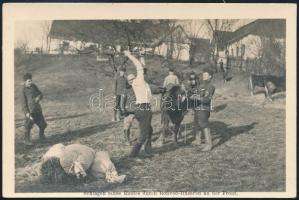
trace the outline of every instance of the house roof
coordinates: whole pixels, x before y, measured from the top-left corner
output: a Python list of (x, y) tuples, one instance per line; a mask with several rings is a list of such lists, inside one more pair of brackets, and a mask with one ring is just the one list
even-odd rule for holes
[[(87, 42), (108, 43), (118, 43), (120, 44), (127, 40), (127, 33), (130, 32), (132, 37), (130, 41), (137, 42), (148, 43), (152, 42), (152, 38), (154, 38), (160, 35), (166, 31), (163, 30), (167, 30), (167, 23), (159, 23), (153, 20), (143, 20), (132, 22), (121, 20), (54, 20), (50, 32), (50, 37), (59, 39), (78, 40)], [(147, 34), (148, 37), (139, 37)]]
[(246, 25), (245, 25), (233, 32), (224, 40), (226, 44), (229, 44), (239, 40), (244, 37), (245, 37), (250, 34), (261, 36), (279, 38), (285, 38), (286, 34), (286, 20), (284, 19), (258, 19)]
[(219, 38), (218, 42), (219, 41), (227, 41), (231, 39), (233, 34), (233, 32), (231, 31), (220, 31), (216, 30), (214, 33), (214, 37), (212, 38)]
[(228, 41), (232, 38), (233, 34), (233, 32), (229, 31), (215, 31), (214, 34), (213, 38), (214, 42), (217, 42), (219, 50), (220, 49), (224, 49), (227, 41)]
[[(110, 20), (58, 20), (54, 20), (50, 31), (50, 37), (60, 39), (77, 40), (81, 40), (87, 42), (98, 42), (94, 40), (99, 40), (98, 35), (105, 35), (111, 31), (112, 31), (113, 25), (112, 21)], [(119, 23), (120, 22), (115, 21), (115, 23)]]

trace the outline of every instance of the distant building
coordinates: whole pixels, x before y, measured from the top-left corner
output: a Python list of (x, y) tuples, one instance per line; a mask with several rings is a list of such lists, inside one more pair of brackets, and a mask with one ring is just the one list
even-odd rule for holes
[(223, 31), (217, 31), (216, 33), (221, 39), (215, 44), (218, 49), (219, 55), (219, 59), (228, 58), (237, 58), (245, 60), (248, 59), (255, 59), (260, 57), (262, 53), (262, 49), (264, 44), (263, 41), (271, 38), (283, 45), (285, 41), (286, 33), (286, 21), (283, 19), (257, 19), (237, 29), (233, 32)]
[[(210, 51), (209, 42), (205, 39), (195, 38), (190, 38), (181, 25), (177, 25), (171, 29), (167, 23), (155, 23), (153, 24), (149, 21), (143, 24), (138, 22), (132, 23), (126, 21), (114, 20), (54, 20), (50, 32), (50, 54), (77, 54), (92, 46), (96, 48), (100, 51), (110, 45), (114, 45), (117, 51), (121, 51), (121, 49), (127, 49), (128, 45), (133, 49), (142, 48), (147, 52), (149, 52), (169, 58), (184, 61), (188, 61), (192, 58), (200, 62), (206, 62)], [(138, 35), (130, 35), (131, 38), (127, 39), (128, 34), (123, 27), (131, 28), (132, 30), (144, 27), (148, 22), (152, 29), (141, 34), (145, 34), (144, 38), (140, 39)], [(190, 51), (193, 55), (190, 55)]]
[(271, 38), (281, 43), (285, 42), (286, 32), (286, 21), (283, 19), (259, 19), (252, 22), (240, 28), (233, 32), (229, 40), (225, 41), (226, 46), (230, 57), (241, 57), (244, 59), (250, 58), (248, 59), (258, 58), (262, 52), (260, 52), (263, 45), (263, 39)]
[(50, 34), (50, 54), (77, 54), (84, 51), (84, 50), (89, 48), (93, 49), (97, 48), (98, 49), (103, 47), (99, 44), (104, 43), (106, 38), (100, 36), (109, 36), (109, 32), (111, 27), (111, 20), (54, 20), (51, 27)]

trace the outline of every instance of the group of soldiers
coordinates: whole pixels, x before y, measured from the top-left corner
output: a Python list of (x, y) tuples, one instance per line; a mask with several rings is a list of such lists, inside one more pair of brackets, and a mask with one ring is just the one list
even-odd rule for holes
[[(153, 132), (152, 123), (152, 111), (151, 107), (152, 91), (150, 85), (146, 80), (146, 71), (144, 59), (137, 58), (132, 55), (130, 51), (124, 51), (124, 55), (133, 63), (136, 69), (136, 75), (132, 74), (125, 76), (126, 70), (120, 67), (115, 86), (116, 104), (115, 110), (117, 121), (123, 116), (125, 139), (129, 142), (132, 147), (128, 157), (133, 158), (138, 157), (140, 150), (144, 145), (144, 157), (153, 157), (152, 142), (152, 136)], [(96, 168), (95, 173), (105, 173), (107, 181), (114, 182), (123, 182), (125, 178), (125, 174), (119, 176), (107, 152), (95, 154), (94, 151), (89, 150), (91, 156), (85, 153), (89, 148), (83, 145), (72, 145), (67, 152), (63, 144), (56, 144), (46, 154), (54, 149), (54, 155), (51, 154), (51, 159), (44, 159), (41, 165), (41, 172), (43, 176), (50, 180), (58, 174), (57, 169), (61, 169), (59, 173), (74, 175), (80, 178), (82, 174), (86, 176), (85, 171), (89, 168)], [(165, 78), (161, 91), (162, 94), (174, 87), (178, 86), (184, 91), (194, 113), (194, 134), (196, 137), (194, 143), (201, 145), (201, 136), (204, 134), (206, 141), (205, 145), (202, 151), (209, 151), (213, 148), (209, 121), (211, 106), (211, 100), (215, 91), (215, 87), (211, 83), (213, 73), (208, 69), (204, 69), (202, 75), (202, 82), (195, 73), (190, 73), (187, 82), (180, 81), (172, 68), (169, 68), (169, 74)], [(45, 131), (47, 123), (43, 115), (42, 109), (39, 102), (43, 98), (43, 94), (33, 82), (31, 74), (27, 73), (24, 76), (24, 86), (22, 92), (22, 106), (25, 117), (25, 129), (24, 133), (26, 146), (33, 146), (30, 137), (30, 132), (34, 124), (38, 125), (40, 138), (41, 142), (46, 140)], [(135, 118), (138, 122), (140, 130), (137, 141), (133, 144), (130, 139), (130, 128)], [(74, 167), (69, 170), (68, 168), (61, 170), (63, 165), (63, 156), (68, 154), (81, 155), (77, 158), (66, 163), (75, 163)], [(94, 166), (89, 164), (94, 160), (98, 161), (98, 165)], [(86, 157), (88, 157), (90, 162), (86, 165)], [(57, 146), (60, 150), (56, 151)]]
[[(133, 63), (136, 69), (136, 75), (132, 74), (125, 75), (126, 71), (125, 68), (120, 68), (118, 77), (117, 77), (115, 86), (116, 104), (115, 110), (116, 112), (116, 121), (119, 121), (122, 115), (124, 123), (124, 135), (131, 145), (132, 144), (130, 140), (130, 128), (134, 119), (138, 121), (140, 130), (140, 134), (138, 140), (133, 146), (131, 151), (128, 157), (136, 157), (144, 144), (145, 156), (152, 156), (152, 137), (153, 129), (151, 124), (152, 118), (151, 104), (152, 94), (151, 88), (149, 84), (146, 80), (146, 71), (144, 59), (137, 58), (128, 51), (124, 51), (124, 55)], [(206, 139), (206, 145), (203, 151), (208, 151), (212, 149), (212, 142), (209, 124), (209, 120), (211, 108), (211, 100), (215, 90), (215, 88), (211, 83), (211, 79), (213, 74), (211, 70), (205, 69), (202, 74), (202, 81), (199, 81), (198, 77), (194, 72), (190, 74), (187, 83), (180, 82), (173, 69), (169, 68), (169, 75), (165, 78), (162, 89), (168, 88), (169, 85), (179, 85), (186, 92), (186, 96), (191, 103), (194, 114), (194, 133), (196, 136), (196, 143), (201, 144), (201, 136), (203, 132)], [(47, 125), (42, 112), (42, 109), (39, 102), (42, 98), (42, 93), (32, 81), (32, 75), (28, 73), (24, 75), (24, 86), (22, 96), (22, 103), (25, 116), (25, 145), (32, 145), (30, 138), (30, 130), (34, 124), (38, 125), (40, 129), (39, 135), (41, 140), (45, 140), (44, 130), (46, 129)]]
[[(131, 60), (136, 68), (137, 73), (136, 78), (134, 74), (129, 74), (125, 78), (125, 68), (119, 68), (119, 75), (116, 80), (115, 85), (116, 105), (115, 109), (116, 113), (116, 121), (120, 121), (120, 116), (123, 116), (124, 126), (124, 136), (131, 146), (130, 136), (130, 128), (132, 125), (134, 118), (139, 122), (140, 134), (137, 142), (133, 146), (131, 151), (128, 157), (136, 157), (138, 154), (142, 146), (144, 145), (144, 154), (149, 157), (153, 156), (152, 151), (152, 137), (153, 129), (151, 123), (152, 115), (150, 102), (152, 97), (152, 93), (150, 85), (146, 80), (145, 62), (142, 62), (128, 51), (126, 51), (125, 55), (130, 60)], [(169, 73), (164, 80), (161, 93), (165, 92), (165, 90), (169, 90), (175, 86), (180, 86), (188, 100), (190, 107), (193, 111), (194, 115), (194, 134), (196, 137), (195, 143), (201, 145), (202, 134), (204, 134), (206, 140), (206, 144), (202, 151), (208, 151), (212, 149), (212, 142), (211, 133), (209, 125), (209, 120), (211, 108), (211, 103), (215, 88), (211, 83), (213, 72), (208, 68), (203, 70), (201, 82), (195, 72), (190, 73), (187, 82), (180, 82), (178, 77), (175, 73), (173, 68), (169, 68)]]

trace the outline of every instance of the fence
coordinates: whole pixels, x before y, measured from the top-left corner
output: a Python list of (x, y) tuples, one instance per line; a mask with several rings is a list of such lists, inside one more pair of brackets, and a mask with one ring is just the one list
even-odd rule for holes
[(285, 76), (285, 64), (280, 64), (272, 62), (273, 63), (267, 62), (262, 61), (264, 60), (258, 59), (246, 59), (246, 60), (239, 58), (229, 58), (228, 61), (228, 67), (233, 70), (238, 71), (243, 71), (248, 73), (252, 73), (258, 75), (268, 75)]

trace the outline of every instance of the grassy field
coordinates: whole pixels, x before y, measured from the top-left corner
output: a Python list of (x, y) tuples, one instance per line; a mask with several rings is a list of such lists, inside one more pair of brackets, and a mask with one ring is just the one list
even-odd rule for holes
[[(264, 101), (263, 93), (251, 97), (247, 89), (247, 74), (235, 73), (231, 82), (224, 84), (221, 79), (221, 74), (216, 74), (212, 82), (216, 85), (214, 109), (210, 117), (214, 147), (211, 152), (201, 152), (199, 147), (191, 144), (192, 112), (188, 113), (183, 122), (182, 129), (182, 137), (179, 145), (172, 144), (171, 140), (163, 147), (159, 147), (153, 142), (155, 156), (150, 159), (146, 158), (141, 162), (125, 160), (131, 148), (123, 142), (122, 129), (122, 122), (111, 122), (112, 112), (108, 108), (105, 112), (93, 111), (89, 106), (89, 98), (103, 88), (105, 96), (111, 94), (112, 78), (103, 73), (103, 69), (108, 71), (109, 67), (104, 64), (99, 65), (93, 57), (75, 57), (71, 56), (61, 57), (35, 57), (16, 63), (15, 70), (15, 167), (16, 192), (71, 192), (94, 191), (217, 191), (248, 192), (285, 191), (285, 102), (284, 93), (276, 94), (273, 103)], [(127, 174), (128, 178), (126, 182), (121, 184), (110, 184), (102, 180), (88, 180), (84, 184), (54, 185), (43, 185), (39, 183), (33, 169), (36, 164), (52, 144), (61, 143), (68, 144), (78, 142), (89, 146), (97, 150), (107, 150), (120, 173)], [(44, 98), (41, 103), (48, 126), (46, 130), (47, 142), (42, 144), (38, 143), (38, 130), (35, 126), (32, 131), (32, 138), (35, 145), (31, 148), (25, 148), (23, 144), (23, 115), (20, 104), (20, 94), (22, 87), (22, 76), (25, 71), (33, 73), (33, 80), (44, 94)], [(146, 60), (150, 75), (150, 82), (160, 85), (168, 70), (161, 68), (162, 58), (152, 58)], [(154, 140), (158, 137), (161, 129), (159, 109), (157, 105), (154, 109), (152, 124), (154, 129)], [(191, 71), (181, 62), (180, 64), (175, 65), (178, 71)], [(134, 136), (138, 136), (138, 124), (134, 123), (132, 130)]]

